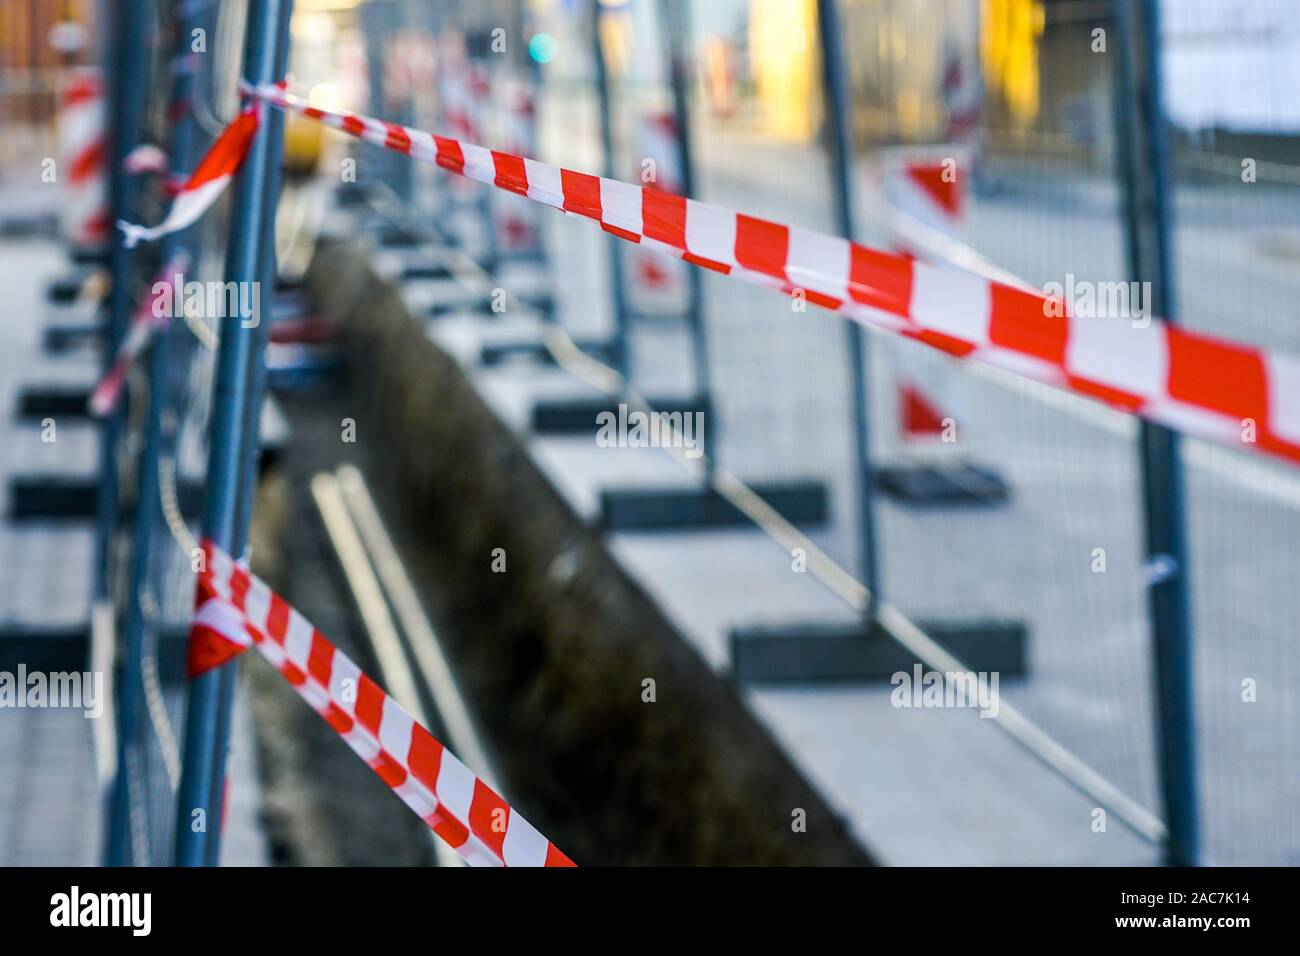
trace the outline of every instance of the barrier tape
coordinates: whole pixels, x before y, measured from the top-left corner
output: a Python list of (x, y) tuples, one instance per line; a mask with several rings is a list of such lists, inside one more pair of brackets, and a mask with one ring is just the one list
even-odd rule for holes
[(248, 107), (227, 126), (177, 194), (164, 221), (151, 228), (119, 220), (118, 226), (123, 231), (127, 248), (134, 248), (140, 241), (151, 241), (186, 228), (198, 220), (225, 190), (245, 158), (259, 125), (258, 110)]
[[(181, 252), (163, 267), (158, 280), (151, 288), (151, 293), (140, 303), (127, 334), (122, 339), (113, 362), (90, 396), (89, 409), (93, 416), (106, 417), (115, 409), (132, 364), (146, 348), (156, 332), (170, 324), (172, 306), (167, 300), (180, 298), (176, 284), (188, 267), (189, 256)], [(164, 305), (160, 316), (158, 304)]]
[(211, 541), (205, 540), (196, 596), (196, 612), (189, 639), (188, 666), (191, 677), (225, 662), (253, 645), (396, 794), (414, 812), (468, 864), (476, 866), (573, 866), (573, 862), (504, 801), (283, 599)]
[[(373, 144), (595, 222), (610, 234), (721, 273), (785, 293), (962, 358), (971, 359), (1096, 400), (1182, 432), (1300, 462), (1300, 359), (1197, 333), (1154, 319), (1142, 326), (1126, 318), (1072, 317), (1063, 299), (872, 249), (839, 237), (790, 226), (658, 190), (591, 175), (353, 113), (315, 107), (278, 85), (245, 86), (243, 95), (301, 115)], [(218, 142), (221, 147), (238, 124), (244, 124), (243, 151), (256, 127), (256, 114), (247, 109)], [(155, 231), (122, 225), (140, 237)], [(231, 173), (238, 166), (227, 158), (220, 165)]]
[(1063, 300), (862, 246), (846, 239), (782, 224), (661, 191), (587, 174), (357, 114), (315, 107), (279, 86), (264, 86), (244, 92), (278, 108), (294, 112), (378, 146), (597, 222), (604, 231), (715, 271), (799, 297), (850, 318), (922, 342), (957, 357), (972, 359), (1091, 398), (1190, 434), (1300, 462), (1300, 359), (1193, 332), (1156, 319), (1142, 327), (1125, 318), (1074, 318)]

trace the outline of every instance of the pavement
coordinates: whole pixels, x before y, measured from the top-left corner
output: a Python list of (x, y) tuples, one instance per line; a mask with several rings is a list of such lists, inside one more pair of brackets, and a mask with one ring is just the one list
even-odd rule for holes
[[(0, 279), (6, 291), (7, 317), (0, 329), (4, 344), (0, 354), (0, 475), (5, 483), (0, 493), (6, 518), (0, 525), (0, 618), (7, 625), (82, 625), (90, 618), (90, 571), (93, 537), (88, 527), (46, 526), (14, 526), (8, 519), (9, 478), (25, 471), (90, 471), (94, 464), (95, 441), (87, 429), (57, 424), (53, 442), (43, 442), (41, 425), (15, 423), (13, 412), (21, 385), (32, 382), (74, 382), (94, 372), (85, 362), (46, 364), (40, 358), (40, 329), (44, 308), (43, 284), (60, 270), (60, 255), (52, 241), (0, 242)], [(101, 839), (100, 784), (96, 771), (95, 722), (76, 709), (4, 709), (0, 709), (0, 755), (10, 772), (0, 775), (0, 865), (91, 865), (97, 861)]]

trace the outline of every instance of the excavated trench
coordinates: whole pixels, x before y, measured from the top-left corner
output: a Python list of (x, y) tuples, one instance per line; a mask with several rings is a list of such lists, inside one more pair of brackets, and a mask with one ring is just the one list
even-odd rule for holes
[[(362, 468), (443, 641), (513, 805), (580, 864), (866, 864), (871, 862), (823, 801), (747, 711), (736, 690), (707, 666), (534, 465), (516, 437), (490, 412), (456, 363), (427, 338), (421, 320), (409, 314), (396, 287), (376, 277), (354, 244), (323, 242), (305, 281), (315, 304), (344, 324), (348, 367), (344, 382), (324, 392), (286, 397), (282, 402), (295, 434), (281, 474), (264, 488), (255, 555), (277, 587), (364, 666), (374, 666), (307, 489), (312, 473), (349, 460)], [(289, 863), (403, 864), (432, 859), (421, 824), (273, 674), (257, 662), (245, 665), (252, 689), (266, 799), (266, 823), (277, 861)], [(343, 418), (355, 420), (355, 443), (340, 440)], [(643, 680), (655, 680), (656, 701), (643, 701)], [(791, 826), (795, 808), (806, 811), (806, 831)], [(493, 571), (495, 549), (504, 549), (506, 570)]]

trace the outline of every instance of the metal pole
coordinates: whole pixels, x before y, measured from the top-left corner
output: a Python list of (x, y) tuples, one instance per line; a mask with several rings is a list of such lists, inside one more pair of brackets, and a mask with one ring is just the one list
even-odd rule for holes
[[(144, 4), (118, 1), (113, 19), (118, 25), (110, 88), (112, 106), (111, 145), (108, 169), (111, 219), (132, 219), (135, 191), (133, 179), (123, 170), (126, 157), (137, 144), (147, 92), (146, 61), (137, 53), (146, 42), (147, 19)], [(115, 454), (122, 430), (121, 412), (106, 418), (101, 431), (101, 480), (97, 505), (95, 601), (107, 600), (109, 591), (108, 569), (112, 535), (118, 504), (118, 488)], [(111, 288), (102, 359), (104, 371), (108, 369), (129, 323), (132, 304), (130, 290), (132, 254), (126, 247), (123, 235), (114, 226), (110, 243)]]
[[(246, 445), (244, 454), (255, 466), (261, 455), (261, 416), (265, 393), (266, 369), (263, 357), (268, 342), (272, 315), (270, 305), (274, 298), (278, 272), (277, 252), (275, 243), (277, 214), (283, 177), (283, 166), (278, 155), (268, 170), (261, 222), (262, 229), (261, 244), (260, 302), (263, 307), (253, 331), (254, 350), (260, 359), (249, 364), (249, 400), (247, 404), (243, 434)], [(249, 467), (243, 474), (236, 521), (237, 537), (246, 541), (251, 523), (257, 484), (257, 467)], [(277, 77), (283, 77), (287, 72), (290, 37), (288, 16), (282, 19), (276, 41), (274, 72)], [(269, 110), (265, 117), (264, 125), (268, 136), (277, 144), (284, 140), (285, 115), (280, 110)]]
[[(836, 0), (817, 0), (819, 38), (822, 50), (823, 79), (827, 121), (826, 125), (832, 160), (832, 179), (837, 230), (847, 239), (853, 240), (855, 234), (851, 113), (847, 73), (842, 44), (843, 33)], [(855, 321), (844, 322), (853, 400), (853, 435), (855, 490), (857, 501), (859, 548), (862, 579), (869, 593), (868, 618), (880, 597), (878, 546), (874, 507), (874, 470), (871, 457), (869, 411), (867, 399), (867, 343), (863, 328)]]
[[(253, 331), (255, 359), (248, 366), (248, 399), (243, 430), (244, 449), (242, 453), (248, 463), (244, 470), (237, 505), (234, 540), (247, 542), (252, 521), (261, 453), (261, 421), (266, 379), (265, 356), (271, 317), (270, 303), (273, 298), (278, 272), (275, 242), (275, 226), (284, 166), (277, 158), (268, 170), (262, 217), (262, 265), (259, 302), (263, 307)], [(218, 749), (209, 800), (215, 819), (222, 819), (225, 794), (225, 762), (227, 757), (237, 673), (234, 667), (221, 668), (218, 717), (215, 739)], [(281, 20), (277, 38), (274, 77), (283, 77), (287, 71), (290, 36), (288, 15)], [(269, 110), (264, 118), (266, 133), (273, 143), (283, 143), (285, 115), (277, 110)], [(208, 840), (204, 863), (209, 866), (218, 866), (220, 840)]]
[[(168, 374), (171, 342), (180, 318), (174, 315), (172, 329), (157, 338), (150, 351), (148, 368), (149, 384), (149, 405), (138, 475), (138, 491), (123, 642), (124, 656), (120, 681), (117, 773), (111, 797), (106, 865), (117, 866), (130, 864), (129, 818), (130, 806), (126, 769), (129, 749), (133, 746), (143, 688), (140, 683), (143, 634), (151, 622), (147, 621), (145, 594), (152, 580), (152, 539), (159, 511), (158, 459), (162, 442), (162, 420), (170, 399)], [(193, 92), (194, 76), (190, 70), (177, 69), (172, 91), (172, 104), (178, 108), (170, 139), (171, 171), (175, 177), (187, 172), (193, 161), (194, 125), (191, 112), (178, 104), (187, 103)], [(173, 66), (179, 67), (183, 49), (193, 29), (201, 23), (202, 6), (178, 2)], [(168, 236), (162, 243), (160, 262), (169, 263), (185, 245), (183, 235)]]
[[(202, 533), (232, 555), (242, 554), (245, 544), (239, 519), (239, 499), (252, 463), (250, 442), (245, 437), (253, 381), (249, 365), (262, 360), (256, 346), (256, 330), (236, 314), (223, 317), (213, 409)], [(220, 813), (212, 801), (213, 788), (223, 775), (229, 712), (234, 689), (225, 676), (232, 663), (197, 676), (191, 683), (184, 741), (184, 766), (178, 795), (176, 865), (195, 866), (216, 858), (220, 840)], [(271, 172), (280, 161), (281, 142), (270, 134), (270, 123), (265, 123), (254, 140), (235, 184), (225, 278), (241, 289), (261, 278), (263, 267), (264, 218)], [(243, 70), (244, 79), (253, 84), (276, 82), (277, 38), (291, 11), (291, 0), (250, 0)]]
[[(687, 198), (696, 198), (686, 58), (683, 49), (683, 42), (689, 34), (689, 25), (681, 0), (661, 0), (676, 135), (677, 155), (683, 193)], [(696, 392), (708, 412), (713, 413), (709, 356), (703, 308), (703, 272), (697, 268), (688, 268), (686, 272), (688, 284), (688, 308), (687, 317), (694, 345)], [(719, 446), (717, 416), (713, 415), (713, 443), (715, 452), (706, 456), (708, 475), (712, 476), (718, 456), (716, 452)]]
[[(138, 53), (146, 46), (147, 8), (140, 3), (117, 3), (112, 21), (118, 25), (110, 80), (112, 109), (111, 146), (109, 157), (110, 208), (112, 222), (132, 219), (135, 193), (133, 180), (124, 170), (125, 158), (137, 144), (147, 92), (146, 59)], [(111, 866), (129, 862), (129, 833), (126, 819), (128, 775), (126, 760), (130, 742), (136, 740), (142, 701), (141, 690), (131, 670), (131, 651), (129, 647), (119, 670), (122, 677), (117, 703), (118, 770), (109, 799), (110, 817), (104, 858)], [(121, 406), (103, 421), (100, 433), (100, 478), (96, 508), (96, 546), (94, 570), (94, 606), (111, 605), (109, 569), (119, 498), (116, 452), (124, 429)], [(113, 226), (110, 250), (111, 287), (108, 314), (102, 342), (104, 371), (110, 367), (129, 322), (131, 311), (132, 253), (126, 248), (123, 235)]]
[[(1198, 824), (1193, 697), (1193, 666), (1183, 480), (1177, 433), (1143, 420), (1139, 432), (1150, 614), (1152, 634), (1162, 798), (1169, 835), (1165, 860), (1172, 865), (1197, 865), (1200, 855)], [(1115, 117), (1124, 195), (1129, 267), (1132, 279), (1150, 284), (1150, 308), (1167, 322), (1175, 321), (1176, 304), (1171, 253), (1170, 169), (1161, 91), (1159, 14), (1157, 0), (1119, 0), (1116, 6), (1117, 88)]]
[[(411, 107), (411, 89), (408, 72), (403, 82), (399, 82), (396, 89), (391, 89), (389, 82), (394, 68), (406, 72), (408, 65), (399, 61), (405, 52), (400, 44), (390, 50), (390, 55), (396, 52), (396, 57), (389, 60), (387, 74), (384, 79), (384, 97), (386, 104), (384, 111), (375, 115), (385, 117), (392, 116), (394, 121), (407, 126), (415, 125)], [(412, 190), (412, 173), (414, 165), (409, 158), (395, 152), (385, 151), (385, 155), (389, 158), (389, 174), (396, 194), (409, 206)], [(405, 24), (406, 13), (403, 5), (395, 0), (389, 4), (385, 25), (385, 41), (391, 45), (398, 38)], [(392, 59), (399, 59), (395, 64)]]
[[(362, 27), (366, 36), (371, 115), (378, 117), (392, 116), (395, 121), (412, 126), (409, 98), (398, 103), (388, 85), (391, 66), (389, 55), (394, 52), (389, 43), (405, 19), (405, 10), (397, 0), (368, 0), (361, 8)], [(376, 178), (393, 184), (394, 192), (403, 199), (409, 201), (411, 191), (412, 165), (406, 157), (384, 150), (379, 150), (375, 160), (379, 174)]]
[[(385, 73), (387, 4), (392, 0), (369, 0), (360, 8), (360, 18), (366, 41), (367, 74), (369, 87), (369, 108), (371, 116), (384, 117), (384, 81)], [(375, 168), (375, 174), (369, 178), (373, 182), (385, 181), (391, 159), (386, 152), (381, 151), (369, 168)]]
[[(611, 97), (607, 65), (601, 35), (602, 3), (598, 0), (591, 0), (590, 21), (593, 62), (598, 93), (598, 104), (603, 161), (603, 177), (615, 179), (615, 162)], [(629, 347), (627, 339), (629, 320), (624, 279), (624, 264), (620, 245), (612, 240), (609, 245), (611, 294), (614, 319), (614, 329), (610, 352), (614, 366), (628, 381), (631, 377)]]
[[(478, 214), (484, 230), (484, 241), (482, 269), (495, 278), (498, 272), (502, 258), (494, 213), (495, 190), (481, 186), (478, 190)], [(486, 89), (484, 102), (474, 98), (476, 118), (480, 118), (485, 114), (481, 108), (485, 101), (488, 112), (493, 108), (493, 75), (489, 65), (492, 53), (485, 53), (478, 63)], [(480, 138), (485, 138), (488, 131), (485, 124), (480, 124), (478, 131)]]

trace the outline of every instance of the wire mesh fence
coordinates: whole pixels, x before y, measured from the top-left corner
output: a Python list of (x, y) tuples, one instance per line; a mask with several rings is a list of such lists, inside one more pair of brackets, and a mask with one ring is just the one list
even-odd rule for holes
[[(126, 814), (121, 862), (132, 865), (173, 864), (187, 682), (185, 648), (193, 606), (193, 564), (206, 463), (218, 320), (206, 290), (222, 288), (229, 215), (225, 202), (174, 242), (141, 250), (126, 277), (133, 309), (148, 309), (161, 284), (169, 286), (166, 297), (156, 302), (170, 318), (152, 346), (153, 357), (133, 368), (121, 413), (126, 423), (113, 455), (121, 493), (110, 559), (110, 595), (116, 610), (120, 665), (116, 688), (120, 715), (129, 706), (131, 719), (119, 720), (119, 774), (125, 781)], [(147, 62), (140, 143), (157, 148), (167, 163), (138, 174), (128, 215), (134, 221), (159, 221), (169, 201), (173, 177), (185, 177), (233, 115), (245, 20), (242, 5), (151, 4), (145, 22)], [(177, 116), (192, 124), (189, 143), (177, 137)]]
[[(1173, 179), (1178, 318), (1192, 327), (1268, 348), (1294, 352), (1300, 343), (1295, 239), (1300, 236), (1300, 114), (1294, 109), (1300, 32), (1283, 4), (1237, 4), (1217, 0), (1164, 5), (1165, 99), (1174, 138)], [(1300, 658), (1292, 636), (1300, 605), (1292, 588), (1298, 569), (1294, 541), (1299, 528), (1296, 470), (1253, 461), (1241, 452), (1190, 440), (1185, 444), (1196, 638), (1197, 736), (1208, 856), (1225, 863), (1294, 861), (1297, 842), (1297, 747), (1281, 728), (1295, 726)]]
[[(1003, 684), (1003, 693), (1049, 733), (1145, 806), (1157, 810), (1152, 689), (1147, 636), (1136, 429), (1120, 414), (908, 343), (877, 336), (873, 422), (884, 461), (916, 462), (918, 456), (990, 472), (1006, 487), (1006, 500), (958, 508), (929, 508), (899, 500), (882, 502), (882, 551), (889, 598), (918, 620), (972, 621), (987, 616), (1022, 621), (1030, 634), (1028, 674)], [(921, 257), (1035, 287), (1093, 289), (1126, 276), (1119, 190), (1109, 125), (1113, 107), (1114, 58), (1091, 52), (1092, 30), (1110, 28), (1104, 8), (1073, 5), (953, 4), (938, 21), (921, 4), (849, 4), (862, 179), (869, 181), (863, 212), (877, 240)], [(928, 436), (909, 417), (908, 402), (929, 404), (935, 417), (952, 420), (950, 435)], [(953, 163), (951, 182), (943, 182), (944, 162)]]
[[(866, 578), (856, 491), (859, 468), (875, 468), (880, 597), (928, 627), (959, 628), (1010, 620), (1028, 633), (1028, 670), (1003, 680), (1004, 695), (1060, 744), (1150, 811), (1161, 811), (1157, 702), (1148, 596), (1162, 569), (1146, 559), (1140, 434), (1133, 418), (1104, 406), (880, 332), (867, 336), (870, 462), (855, 460), (854, 383), (843, 321), (807, 305), (628, 245), (573, 217), (541, 215), (535, 205), (374, 148), (325, 149), (324, 170), (375, 188), (388, 212), (366, 222), (376, 235), (396, 225), (417, 235), (417, 258), (451, 246), (466, 253), (506, 305), (466, 299), (464, 312), (508, 321), (515, 302), (557, 324), (654, 398), (707, 402), (709, 456), (753, 486), (817, 485), (827, 496), (826, 520), (808, 527), (809, 539), (855, 576)], [(351, 107), (566, 167), (677, 191), (792, 226), (835, 233), (837, 201), (817, 8), (814, 0), (440, 5), (371, 1), (301, 42), (295, 54), (316, 103)], [(1150, 319), (1150, 292), (1131, 280), (1117, 117), (1134, 108), (1119, 85), (1111, 0), (843, 0), (858, 240), (932, 262), (1064, 296), (1076, 318)], [(1300, 501), (1294, 469), (1191, 439), (1184, 443), (1194, 623), (1196, 734), (1206, 859), (1216, 862), (1290, 863), (1300, 851), (1295, 688), (1300, 658), (1290, 643)], [(1176, 318), (1195, 328), (1294, 352), (1298, 174), (1291, 66), (1300, 32), (1278, 11), (1206, 0), (1164, 5), (1165, 93), (1174, 140)], [(209, 315), (180, 314), (166, 337), (162, 381), (134, 379), (118, 459), (124, 516), (144, 513), (142, 494), (157, 495), (157, 519), (133, 542), (132, 518), (117, 521), (113, 584), (118, 606), (144, 609), (138, 666), (122, 676), (139, 693), (140, 717), (124, 742), (132, 862), (171, 862), (182, 711), (183, 635), (191, 604), (190, 549), (207, 449), (216, 328)], [(212, 8), (210, 56), (197, 60), (195, 107), (204, 145), (235, 112), (243, 5)], [(155, 6), (150, 16), (148, 140), (167, 144), (171, 87), (186, 39), (174, 8)], [(188, 280), (221, 283), (228, 222), (220, 209), (187, 238), (197, 255)], [(150, 387), (164, 390), (153, 476), (138, 454), (150, 429)], [(156, 221), (167, 197), (163, 177), (137, 191), (136, 220)], [(140, 257), (132, 288), (141, 298), (165, 256)], [(917, 475), (944, 483), (941, 494), (918, 492)], [(142, 541), (148, 544), (143, 576), (130, 571)], [(1205, 77), (1238, 93), (1218, 96)], [(674, 88), (674, 56), (685, 82)]]
[[(884, 475), (936, 470), (978, 487), (966, 506), (935, 506), (890, 485), (877, 495), (882, 595), (914, 619), (952, 626), (992, 619), (1022, 622), (1030, 636), (1028, 674), (1003, 685), (1009, 699), (1061, 743), (1150, 810), (1160, 806), (1147, 591), (1154, 571), (1145, 558), (1137, 425), (1121, 413), (888, 336), (871, 334), (867, 381), (873, 465)], [(1150, 316), (1149, 292), (1130, 280), (1115, 116), (1132, 105), (1120, 100), (1111, 2), (1009, 0), (928, 2), (849, 0), (842, 5), (851, 82), (857, 237), (868, 244), (1065, 296), (1075, 315)], [(480, 83), (468, 132), (518, 152), (510, 114), (515, 84), (534, 90), (537, 158), (630, 181), (678, 178), (669, 40), (679, 43), (686, 66), (694, 197), (798, 226), (833, 233), (835, 202), (814, 2), (688, 4), (679, 37), (666, 35), (672, 3), (631, 0), (624, 3), (505, 6), (409, 21), (433, 38), (440, 93), (430, 119), (453, 132), (468, 88)], [(862, 576), (854, 487), (852, 397), (845, 342), (838, 321), (706, 272), (702, 278), (703, 339), (680, 321), (691, 296), (683, 268), (560, 217), (543, 217), (540, 229), (553, 256), (558, 321), (580, 339), (609, 340), (624, 312), (633, 383), (649, 394), (691, 395), (699, 347), (706, 343), (713, 454), (722, 465), (757, 485), (811, 479), (830, 494), (829, 520), (809, 536), (843, 566)], [(1297, 834), (1291, 810), (1294, 744), (1275, 731), (1293, 716), (1284, 581), (1295, 568), (1285, 546), (1294, 513), (1291, 470), (1189, 440), (1182, 455), (1188, 476), (1197, 663), (1198, 738), (1210, 859), (1291, 859)], [(1279, 71), (1224, 44), (1215, 63), (1195, 61), (1197, 45), (1235, 7), (1207, 1), (1167, 15), (1165, 89), (1175, 140), (1177, 318), (1193, 327), (1289, 350), (1294, 139), (1287, 139), (1282, 100), (1255, 130), (1203, 115), (1205, 75), (1228, 76), (1252, 90), (1277, 90)], [(484, 232), (502, 236), (516, 199), (485, 199), (469, 245), (486, 261)], [(1266, 705), (1240, 706), (1245, 671), (1277, 674), (1276, 695)], [(1294, 28), (1260, 13), (1239, 27), (1283, 50)], [(436, 171), (421, 181), (440, 203), (460, 189)], [(603, 130), (597, 43), (606, 76), (609, 130)], [(522, 42), (493, 50), (495, 28)], [(1269, 746), (1242, 746), (1253, 733)]]

